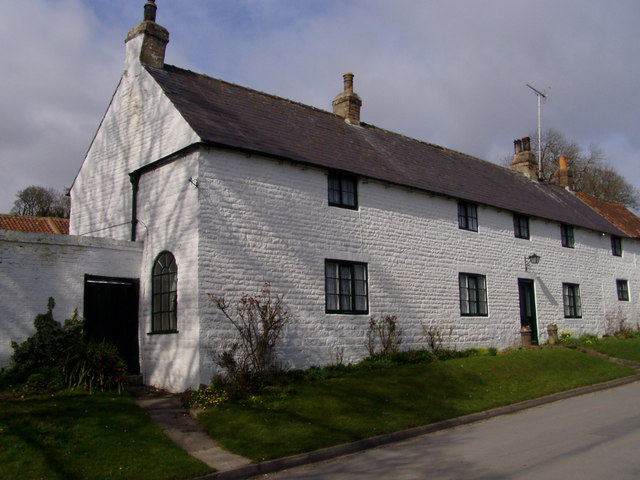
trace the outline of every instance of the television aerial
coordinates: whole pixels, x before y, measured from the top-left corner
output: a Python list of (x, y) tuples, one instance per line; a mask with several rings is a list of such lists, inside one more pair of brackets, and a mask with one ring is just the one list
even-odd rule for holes
[(538, 139), (538, 179), (543, 177), (542, 165), (541, 148), (541, 100), (547, 101), (549, 97), (547, 91), (541, 91), (528, 84), (525, 85), (532, 90), (536, 95), (537, 99), (537, 103)]

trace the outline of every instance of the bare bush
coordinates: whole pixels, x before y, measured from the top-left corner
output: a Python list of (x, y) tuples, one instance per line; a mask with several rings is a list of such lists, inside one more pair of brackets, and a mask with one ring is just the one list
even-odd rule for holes
[[(628, 318), (619, 307), (615, 314), (609, 313), (605, 315), (605, 335), (610, 336), (614, 336), (618, 338), (630, 338), (634, 333), (634, 329), (628, 322)], [(638, 325), (636, 325), (636, 330), (638, 330)]]
[(210, 295), (214, 303), (224, 316), (233, 326), (239, 339), (218, 357), (217, 364), (226, 371), (227, 380), (244, 390), (250, 390), (255, 387), (271, 373), (282, 369), (277, 361), (276, 345), (292, 316), (286, 309), (284, 303), (284, 295), (271, 294), (271, 286), (268, 281), (263, 286), (259, 294), (254, 296), (246, 294), (232, 306), (223, 296)]
[(368, 352), (371, 357), (378, 356), (385, 356), (398, 352), (402, 341), (402, 332), (398, 325), (397, 318), (395, 315), (386, 315), (377, 320), (374, 316), (370, 319), (367, 332), (366, 345)]
[(446, 349), (445, 345), (450, 344), (450, 341), (453, 334), (453, 327), (451, 326), (447, 329), (437, 325), (428, 325), (422, 324), (422, 334), (428, 348), (432, 353), (437, 354), (445, 350)]

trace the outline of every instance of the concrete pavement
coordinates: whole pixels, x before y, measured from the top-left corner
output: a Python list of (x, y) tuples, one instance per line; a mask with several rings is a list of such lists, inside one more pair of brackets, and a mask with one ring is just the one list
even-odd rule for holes
[(171, 440), (192, 456), (218, 471), (232, 471), (252, 463), (249, 459), (233, 454), (225, 450), (212, 440), (189, 414), (180, 401), (178, 396), (143, 386), (129, 386), (128, 390), (133, 396), (136, 402), (164, 432)]

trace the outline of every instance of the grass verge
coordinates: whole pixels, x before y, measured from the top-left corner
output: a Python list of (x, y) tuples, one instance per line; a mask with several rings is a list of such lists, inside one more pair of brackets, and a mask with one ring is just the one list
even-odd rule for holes
[(117, 479), (142, 480), (184, 479), (196, 477), (211, 472), (210, 468), (188, 455), (169, 440), (127, 394), (119, 395), (104, 393), (93, 394), (64, 392), (51, 395), (0, 395), (0, 478), (16, 480), (27, 479), (94, 480)]
[(464, 358), (440, 362), (396, 366), (372, 370), (358, 369), (341, 377), (312, 382), (296, 383), (270, 390), (239, 403), (225, 404), (200, 414), (199, 421), (209, 434), (229, 450), (257, 461), (287, 456), (438, 421), (633, 374), (635, 370), (575, 351), (562, 349), (519, 350), (508, 354)]
[(610, 337), (591, 340), (587, 340), (578, 344), (605, 354), (614, 357), (633, 361), (640, 362), (640, 338), (618, 339)]

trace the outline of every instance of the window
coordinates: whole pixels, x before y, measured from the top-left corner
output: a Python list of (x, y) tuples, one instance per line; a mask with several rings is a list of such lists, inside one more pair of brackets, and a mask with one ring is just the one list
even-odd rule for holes
[(464, 273), (459, 273), (460, 304), (461, 316), (488, 316), (486, 281), (485, 275), (479, 275)]
[(561, 234), (562, 246), (568, 248), (574, 248), (574, 229), (572, 225), (561, 224)]
[(363, 263), (329, 260), (325, 260), (325, 267), (326, 313), (345, 313), (368, 314), (368, 292), (367, 265)]
[(156, 333), (171, 332), (177, 332), (177, 267), (174, 256), (169, 252), (166, 251), (159, 254), (154, 263), (152, 273), (152, 332)]
[(477, 212), (477, 205), (464, 202), (458, 202), (458, 212), (459, 228), (467, 230), (476, 231), (478, 230)]
[(563, 291), (564, 313), (565, 318), (582, 318), (580, 291), (578, 284), (563, 283)]
[(328, 179), (328, 202), (330, 206), (335, 206), (343, 208), (357, 209), (357, 181), (355, 177), (333, 174), (329, 174)]
[(516, 214), (513, 216), (514, 230), (514, 234), (516, 238), (530, 239), (529, 228), (529, 218), (525, 216)]
[(626, 280), (616, 280), (618, 300), (623, 301), (629, 301), (629, 296), (628, 281)]
[(611, 245), (612, 255), (617, 256), (622, 256), (622, 240), (621, 238), (616, 236), (612, 236), (611, 239)]

